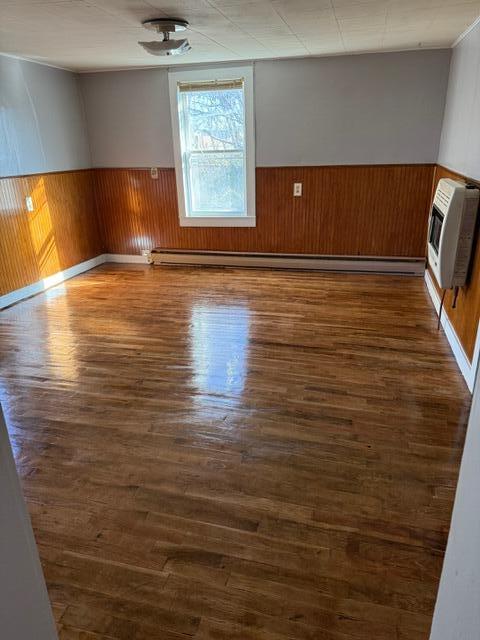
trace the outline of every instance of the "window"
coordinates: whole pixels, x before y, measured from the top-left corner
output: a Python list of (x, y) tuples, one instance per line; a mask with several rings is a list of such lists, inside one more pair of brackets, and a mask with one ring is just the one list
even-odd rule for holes
[(429, 241), (434, 249), (437, 256), (439, 251), (440, 240), (444, 218), (443, 214), (440, 211), (434, 204), (432, 210), (432, 220), (431, 225), (430, 236)]
[(252, 66), (231, 68), (170, 72), (169, 77), (180, 224), (184, 226), (255, 226), (255, 171), (253, 115)]

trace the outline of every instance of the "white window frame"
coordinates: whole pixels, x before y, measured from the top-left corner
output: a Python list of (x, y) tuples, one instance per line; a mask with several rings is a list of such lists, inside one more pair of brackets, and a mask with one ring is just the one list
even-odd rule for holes
[[(182, 70), (169, 70), (169, 87), (175, 166), (180, 226), (201, 227), (256, 227), (255, 202), (255, 137), (253, 87), (253, 64), (239, 66)], [(178, 107), (178, 83), (185, 82), (207, 82), (217, 80), (229, 80), (239, 78), (244, 78), (245, 120), (246, 187), (246, 195), (247, 215), (241, 216), (188, 216), (185, 198), (185, 188), (183, 174)]]

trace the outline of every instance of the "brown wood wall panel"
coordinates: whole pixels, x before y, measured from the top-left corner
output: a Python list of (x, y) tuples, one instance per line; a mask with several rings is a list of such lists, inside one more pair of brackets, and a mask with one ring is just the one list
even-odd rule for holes
[[(471, 362), (474, 352), (478, 324), (480, 316), (480, 217), (478, 222), (475, 242), (468, 281), (466, 286), (461, 288), (458, 295), (456, 307), (452, 309), (453, 291), (447, 291), (444, 304), (444, 308), (449, 318), (467, 356)], [(472, 182), (480, 186), (480, 183), (452, 171), (441, 166), (437, 166), (435, 170), (432, 197), (432, 201), (439, 180), (443, 178), (451, 178), (456, 180)], [(433, 281), (438, 291), (440, 290), (433, 274), (429, 268)]]
[[(434, 167), (430, 165), (397, 165), (393, 166), (370, 166), (257, 168), (257, 227), (251, 228), (180, 228), (178, 219), (174, 169), (159, 170), (159, 180), (153, 180), (147, 169), (99, 169), (0, 179), (0, 295), (19, 288), (106, 251), (110, 253), (136, 254), (144, 249), (156, 246), (181, 249), (338, 255), (417, 256), (424, 255), (426, 225)], [(292, 188), (295, 181), (303, 182), (303, 198), (293, 198)], [(28, 194), (34, 199), (35, 212), (26, 212), (25, 199)]]
[[(0, 295), (33, 283), (60, 270), (65, 269), (102, 253), (102, 246), (95, 210), (94, 187), (92, 171), (84, 170), (0, 179)], [(35, 209), (32, 213), (26, 210), (25, 199), (28, 195), (32, 197)]]
[[(107, 253), (138, 254), (141, 250), (156, 247), (178, 249), (342, 255), (396, 256), (417, 257), (425, 255), (426, 232), (434, 165), (375, 165), (364, 166), (258, 168), (256, 174), (257, 226), (253, 228), (183, 228), (179, 226), (174, 169), (159, 169), (158, 180), (152, 179), (147, 169), (95, 169), (95, 181), (98, 214)], [(303, 198), (293, 198), (293, 182), (303, 182)]]

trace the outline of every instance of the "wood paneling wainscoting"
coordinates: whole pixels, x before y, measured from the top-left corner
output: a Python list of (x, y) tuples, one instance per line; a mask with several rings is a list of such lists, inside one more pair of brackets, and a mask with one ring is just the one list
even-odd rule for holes
[[(4, 178), (0, 180), (0, 295), (19, 289), (103, 253), (132, 254), (154, 247), (197, 250), (391, 257), (418, 257), (424, 255), (427, 220), (434, 167), (429, 165), (361, 166), (258, 168), (256, 174), (257, 208), (257, 226), (253, 228), (183, 228), (179, 226), (174, 169), (160, 169), (157, 180), (152, 179), (148, 169), (93, 169)], [(293, 182), (303, 182), (303, 198), (292, 197)], [(34, 211), (28, 213), (25, 202), (27, 196), (33, 197)]]
[[(71, 171), (0, 179), (0, 295), (19, 289), (98, 255), (103, 252), (96, 214), (92, 170)], [(26, 197), (32, 197), (34, 209), (31, 213), (26, 207)]]
[[(444, 306), (444, 311), (447, 315), (460, 342), (471, 363), (473, 358), (478, 325), (480, 317), (480, 244), (479, 240), (480, 222), (479, 218), (473, 255), (467, 285), (459, 290), (456, 307), (452, 309), (453, 291), (447, 291)], [(436, 166), (434, 175), (433, 195), (440, 179), (446, 178), (478, 184), (477, 182), (441, 166)], [(441, 291), (430, 268), (429, 270), (432, 280), (438, 291)]]
[[(434, 165), (370, 165), (358, 166), (256, 168), (257, 227), (253, 228), (187, 228), (179, 226), (174, 169), (160, 169), (156, 180), (151, 178), (149, 169), (96, 169), (94, 175), (98, 214), (106, 253), (137, 254), (142, 250), (157, 247), (176, 249), (359, 256), (420, 257), (425, 255), (426, 233)], [(303, 198), (293, 198), (293, 182), (303, 182)]]

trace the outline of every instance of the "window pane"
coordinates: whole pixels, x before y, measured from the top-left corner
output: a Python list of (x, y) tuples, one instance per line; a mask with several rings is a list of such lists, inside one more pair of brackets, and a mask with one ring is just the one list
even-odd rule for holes
[(233, 89), (217, 91), (194, 91), (180, 94), (185, 121), (185, 136), (186, 150), (240, 150), (244, 148), (244, 94), (242, 89)]
[(237, 217), (246, 215), (246, 177), (244, 91), (242, 87), (234, 89), (183, 91), (178, 94), (181, 137), (183, 172), (187, 215), (199, 217), (210, 216), (216, 217), (227, 216)]
[(245, 173), (243, 153), (239, 152), (227, 153), (192, 153), (189, 157), (189, 210), (191, 216), (218, 215), (245, 215)]

